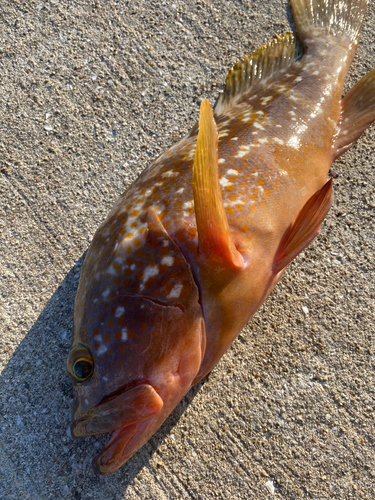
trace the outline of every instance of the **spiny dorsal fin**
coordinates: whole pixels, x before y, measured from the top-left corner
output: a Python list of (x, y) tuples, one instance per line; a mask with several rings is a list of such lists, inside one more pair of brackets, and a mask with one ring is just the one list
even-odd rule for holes
[(333, 161), (345, 152), (358, 139), (365, 129), (371, 125), (375, 120), (375, 68), (354, 85), (341, 101), (341, 114), (339, 123), (337, 127), (336, 136), (333, 148)]
[(241, 268), (244, 262), (242, 256), (237, 250), (230, 235), (229, 226), (222, 199), (220, 188), (218, 170), (218, 133), (211, 106), (206, 98), (201, 104), (199, 126), (193, 171), (193, 187), (195, 211), (198, 233), (199, 252), (208, 263), (214, 261), (223, 267), (234, 268)]
[(226, 81), (225, 90), (220, 96), (215, 106), (214, 111), (216, 116), (223, 114), (231, 108), (245, 95), (254, 91), (259, 84), (265, 84), (268, 79), (284, 71), (303, 55), (302, 47), (298, 39), (294, 36), (292, 32), (286, 32), (250, 54), (242, 60), (236, 63), (229, 72)]
[(310, 197), (299, 213), (294, 223), (285, 234), (276, 253), (273, 265), (273, 270), (276, 274), (286, 267), (301, 251), (309, 245), (319, 232), (320, 226), (328, 212), (332, 204), (333, 199), (332, 178), (319, 190)]

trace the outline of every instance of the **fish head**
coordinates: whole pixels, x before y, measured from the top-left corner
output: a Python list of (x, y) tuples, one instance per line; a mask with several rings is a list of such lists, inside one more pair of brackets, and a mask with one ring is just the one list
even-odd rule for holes
[[(116, 470), (141, 447), (160, 426), (165, 419), (186, 393), (199, 370), (205, 348), (205, 326), (199, 300), (199, 294), (189, 265), (162, 225), (155, 212), (149, 209), (145, 220), (146, 228), (142, 243), (147, 251), (140, 257), (124, 248), (124, 255), (114, 252), (115, 243), (111, 251), (103, 250), (95, 260), (90, 257), (92, 253), (96, 254), (96, 246), (102, 236), (96, 236), (86, 258), (82, 271), (75, 304), (73, 346), (67, 359), (67, 369), (73, 381), (74, 394), (72, 436), (76, 438), (102, 433), (113, 432), (112, 438), (104, 449), (93, 461), (100, 474), (109, 474)], [(107, 272), (114, 258), (119, 260), (119, 254), (126, 264), (118, 268), (120, 278)], [(125, 273), (127, 266), (133, 267), (132, 273)]]

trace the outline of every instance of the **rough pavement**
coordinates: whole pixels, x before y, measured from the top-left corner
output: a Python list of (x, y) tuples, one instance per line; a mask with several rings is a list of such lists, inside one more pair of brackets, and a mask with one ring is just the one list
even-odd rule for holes
[[(288, 3), (274, 0), (158, 1), (84, 1), (2, 0), (0, 30), (0, 201), (0, 499), (212, 499), (375, 498), (374, 394), (375, 380), (374, 283), (375, 127), (366, 132), (358, 143), (335, 164), (335, 202), (317, 240), (290, 267), (282, 281), (206, 381), (192, 390), (150, 442), (117, 473), (105, 478), (94, 475), (90, 461), (109, 436), (73, 441), (68, 432), (73, 391), (64, 366), (72, 335), (72, 308), (83, 256), (94, 232), (118, 196), (156, 156), (185, 134), (198, 118), (199, 104), (205, 96), (214, 104), (231, 64), (291, 26)], [(375, 66), (375, 2), (371, 3), (356, 56), (347, 79), (347, 88)]]

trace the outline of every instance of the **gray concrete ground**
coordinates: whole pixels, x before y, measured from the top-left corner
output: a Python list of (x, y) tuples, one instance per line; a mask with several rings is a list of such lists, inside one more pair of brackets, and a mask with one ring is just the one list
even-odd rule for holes
[[(375, 253), (374, 126), (333, 168), (340, 174), (335, 183), (336, 200), (317, 241), (292, 264), (277, 288), (205, 382), (193, 389), (151, 441), (119, 471), (106, 479), (95, 475), (89, 462), (109, 436), (73, 441), (68, 432), (72, 398), (71, 384), (64, 368), (72, 333), (72, 308), (83, 255), (96, 229), (118, 196), (150, 161), (188, 131), (198, 118), (199, 105), (204, 96), (214, 102), (232, 63), (289, 27), (290, 12), (285, 1), (270, 0), (162, 1), (88, 1), (2, 0), (0, 35), (1, 224), (0, 245), (1, 285), (0, 322), (0, 499), (218, 499), (375, 498), (374, 395), (374, 257)], [(363, 30), (359, 49), (347, 79), (348, 87), (375, 66), (375, 3), (371, 4)]]

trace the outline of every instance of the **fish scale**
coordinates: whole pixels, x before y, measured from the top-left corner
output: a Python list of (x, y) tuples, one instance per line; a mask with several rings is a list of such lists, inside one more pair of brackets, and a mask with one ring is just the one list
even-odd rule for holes
[(291, 33), (283, 34), (235, 64), (228, 75), (225, 88), (213, 110), (207, 100), (202, 101), (199, 121), (187, 136), (154, 161), (121, 197), (95, 235), (83, 264), (74, 310), (74, 339), (66, 366), (73, 380), (74, 396), (72, 434), (75, 438), (114, 431), (110, 441), (94, 461), (94, 467), (102, 474), (112, 473), (124, 463), (151, 437), (190, 388), (211, 370), (228, 348), (244, 325), (266, 299), (291, 261), (316, 237), (332, 203), (332, 180), (326, 180), (331, 163), (346, 150), (375, 119), (375, 69), (367, 75), (340, 101), (345, 75), (354, 55), (359, 31), (368, 3), (363, 0), (290, 0), (299, 39)]

